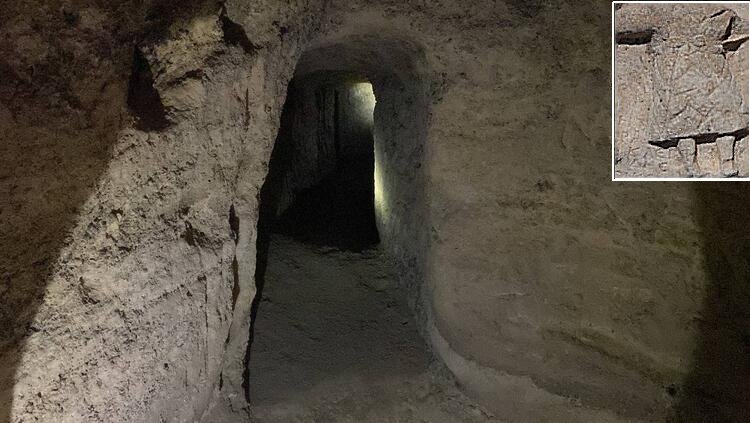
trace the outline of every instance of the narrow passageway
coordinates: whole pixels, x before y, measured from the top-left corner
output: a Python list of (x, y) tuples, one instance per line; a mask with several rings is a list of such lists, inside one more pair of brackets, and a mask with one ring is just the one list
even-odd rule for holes
[[(360, 82), (333, 84), (325, 77), (316, 77), (309, 86), (305, 81), (293, 81), (282, 118), (282, 124), (270, 163), (269, 175), (262, 191), (256, 281), (258, 285), (247, 364), (246, 387), (253, 421), (266, 422), (316, 421), (325, 422), (481, 422), (492, 419), (466, 398), (436, 363), (420, 334), (403, 288), (398, 285), (396, 272), (380, 247), (374, 212), (372, 111), (375, 103), (371, 87)], [(322, 80), (330, 85), (315, 85)]]
[(305, 243), (281, 234), (272, 234), (270, 242), (264, 293), (256, 318), (251, 357), (248, 364), (250, 399), (254, 421), (266, 422), (314, 421), (389, 422), (471, 422), (490, 421), (489, 417), (464, 397), (432, 363), (431, 357), (417, 330), (414, 319), (398, 286), (391, 265), (376, 248), (355, 252)]
[(345, 157), (338, 161), (334, 171), (319, 183), (299, 193), (289, 208), (274, 222), (272, 230), (315, 245), (335, 247), (343, 250), (360, 251), (377, 246), (379, 239), (375, 221), (373, 183), (373, 160), (372, 155), (363, 154)]

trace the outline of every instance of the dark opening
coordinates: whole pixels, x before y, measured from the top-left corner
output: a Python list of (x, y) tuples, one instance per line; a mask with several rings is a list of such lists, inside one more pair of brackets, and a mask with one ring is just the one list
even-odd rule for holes
[(230, 20), (226, 15), (226, 11), (222, 9), (221, 20), (222, 30), (225, 42), (231, 45), (236, 45), (241, 47), (246, 52), (250, 53), (258, 49), (249, 39), (242, 26)]
[[(361, 251), (375, 246), (379, 241), (374, 212), (374, 156), (372, 126), (372, 104), (363, 104), (372, 87), (365, 79), (346, 74), (321, 75), (309, 76), (306, 81), (293, 81), (283, 110), (280, 129), (269, 164), (269, 172), (261, 193), (261, 210), (259, 226), (262, 230), (287, 235), (303, 242), (345, 250)], [(342, 112), (340, 91), (348, 92), (347, 111)], [(310, 110), (313, 102), (305, 95), (314, 94), (314, 110)]]
[(148, 131), (160, 130), (165, 128), (170, 124), (167, 119), (166, 112), (158, 92), (154, 87), (154, 82), (152, 73), (148, 62), (139, 49), (135, 48), (131, 75), (129, 81), (127, 103), (130, 110), (136, 120), (136, 127), (141, 130)]
[(632, 45), (638, 45), (647, 44), (651, 42), (653, 35), (655, 31), (651, 29), (646, 30), (638, 31), (628, 31), (618, 32), (615, 37), (616, 42), (617, 44)]
[[(271, 239), (275, 235), (283, 235), (304, 243), (334, 249), (360, 252), (373, 247), (379, 242), (374, 213), (373, 173), (374, 163), (372, 116), (358, 116), (369, 118), (369, 124), (356, 128), (351, 116), (343, 125), (339, 90), (353, 90), (358, 85), (370, 85), (363, 78), (346, 74), (325, 74), (291, 81), (282, 114), (280, 128), (271, 156), (268, 173), (260, 194), (255, 281), (258, 290), (251, 309), (251, 332), (245, 372), (245, 388), (248, 401), (252, 402), (253, 396), (249, 371), (258, 312), (264, 299), (265, 280)], [(342, 126), (349, 128), (344, 142), (347, 148), (342, 147)], [(359, 104), (364, 110), (372, 105)]]
[[(358, 403), (373, 397), (372, 387), (357, 385), (357, 380), (375, 378), (389, 380), (388, 385), (414, 383), (415, 375), (425, 376), (431, 357), (419, 333), (406, 297), (400, 290), (391, 266), (379, 249), (374, 206), (374, 165), (373, 113), (375, 101), (370, 83), (357, 75), (330, 72), (312, 74), (292, 80), (289, 88), (278, 135), (272, 154), (267, 177), (260, 194), (256, 274), (257, 293), (251, 311), (252, 320), (249, 349), (246, 357), (245, 390), (257, 421), (276, 421), (268, 417), (284, 410), (305, 409), (303, 414), (291, 414), (279, 421), (311, 418), (316, 402), (326, 402), (336, 395), (348, 396)], [(313, 418), (327, 421), (328, 417), (316, 414)], [(397, 399), (394, 391), (384, 395)]]

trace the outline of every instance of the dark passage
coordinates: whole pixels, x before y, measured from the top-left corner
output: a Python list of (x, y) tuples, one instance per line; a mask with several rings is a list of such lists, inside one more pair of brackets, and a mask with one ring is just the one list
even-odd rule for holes
[[(356, 156), (342, 157), (338, 160), (334, 171), (319, 183), (300, 192), (293, 203), (273, 224), (272, 230), (277, 233), (288, 235), (300, 241), (316, 245), (333, 247), (344, 250), (359, 251), (373, 247), (379, 242), (374, 213), (373, 172), (373, 155), (361, 154)], [(372, 139), (363, 141), (372, 145)]]
[(348, 250), (359, 251), (377, 245), (378, 239), (374, 211), (373, 179), (374, 161), (373, 138), (373, 111), (375, 100), (371, 85), (362, 78), (346, 73), (316, 74), (292, 81), (281, 119), (281, 125), (269, 165), (269, 173), (261, 193), (261, 229), (289, 235), (301, 241)]
[(314, 75), (291, 83), (280, 129), (261, 196), (256, 280), (258, 291), (252, 313), (253, 318), (245, 381), (253, 421), (270, 422), (307, 421), (375, 421), (488, 421), (490, 417), (467, 400), (434, 364), (388, 259), (380, 252), (374, 214), (372, 113), (374, 101), (370, 85), (350, 75)]

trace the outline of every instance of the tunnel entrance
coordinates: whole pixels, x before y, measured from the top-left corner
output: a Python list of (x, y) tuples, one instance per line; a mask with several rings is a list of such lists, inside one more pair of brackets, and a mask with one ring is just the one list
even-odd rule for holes
[(303, 242), (353, 251), (360, 251), (375, 246), (379, 241), (375, 219), (373, 173), (374, 169), (373, 116), (375, 101), (372, 85), (364, 78), (355, 74), (322, 72), (292, 81), (282, 116), (280, 129), (271, 160), (269, 174), (262, 193), (262, 207), (268, 207), (262, 218), (267, 218), (272, 226), (271, 231), (293, 237)]
[(402, 421), (407, 414), (419, 413), (444, 420), (474, 421), (475, 416), (462, 415), (473, 407), (443, 407), (465, 399), (455, 387), (435, 373), (433, 359), (421, 336), (405, 294), (397, 282), (396, 271), (380, 247), (375, 217), (373, 114), (376, 101), (369, 81), (359, 75), (342, 72), (319, 72), (291, 80), (266, 181), (261, 191), (256, 276), (258, 291), (253, 305), (250, 343), (246, 363), (245, 388), (254, 421), (332, 421), (348, 415), (358, 421)]

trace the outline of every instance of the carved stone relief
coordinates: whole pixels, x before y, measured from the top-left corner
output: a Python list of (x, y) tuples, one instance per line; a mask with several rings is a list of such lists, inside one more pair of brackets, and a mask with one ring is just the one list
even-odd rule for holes
[(615, 177), (748, 177), (747, 141), (748, 129), (748, 55), (747, 48), (748, 30), (747, 5), (697, 4), (621, 4), (615, 11)]

